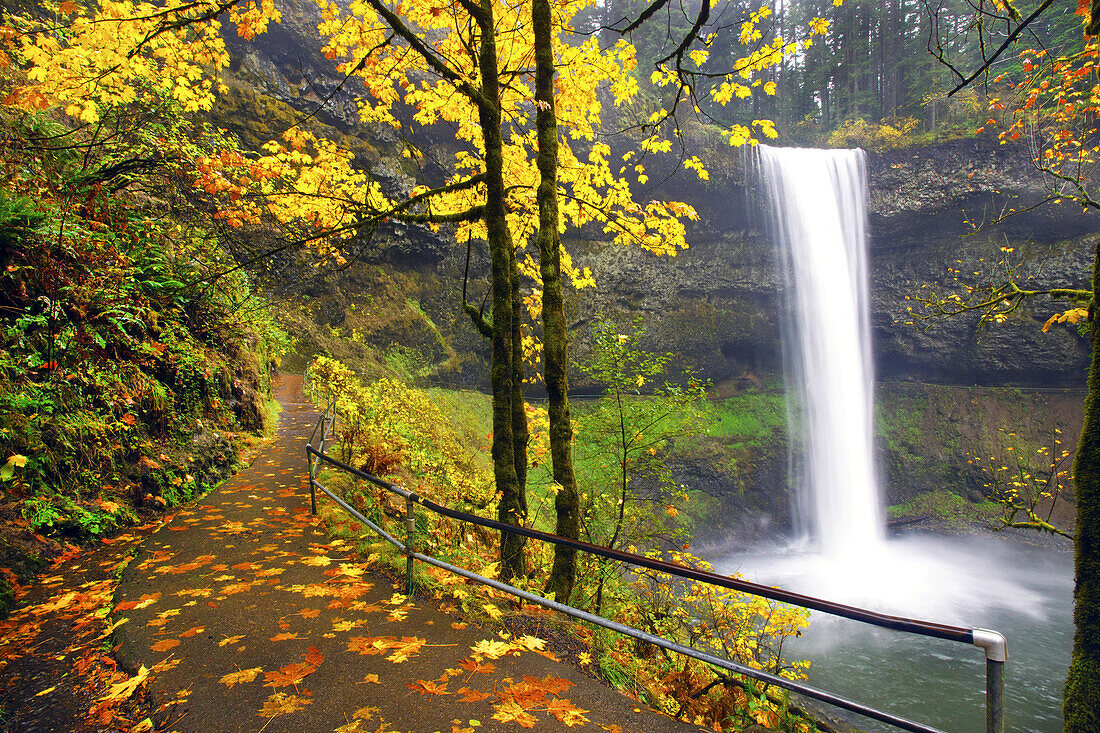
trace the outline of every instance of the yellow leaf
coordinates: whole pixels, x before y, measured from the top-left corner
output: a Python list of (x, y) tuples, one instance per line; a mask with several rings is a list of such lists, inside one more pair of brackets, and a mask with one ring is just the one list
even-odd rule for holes
[(226, 685), (230, 689), (236, 685), (254, 681), (260, 672), (262, 672), (262, 667), (256, 667), (231, 673), (225, 675), (220, 678), (219, 682)]
[(142, 665), (135, 676), (127, 680), (117, 683), (111, 685), (108, 691), (103, 697), (99, 698), (98, 702), (120, 702), (130, 697), (133, 693), (146, 679), (150, 673), (149, 669)]
[(282, 714), (290, 714), (302, 709), (307, 705), (311, 703), (310, 699), (297, 695), (291, 695), (284, 693), (276, 692), (267, 698), (259, 712), (257, 714), (262, 717), (273, 718)]
[(516, 650), (512, 644), (505, 642), (493, 640), (483, 640), (478, 642), (471, 648), (474, 653), (486, 658), (493, 659), (497, 659)]
[(533, 728), (538, 719), (529, 714), (517, 703), (513, 701), (509, 701), (493, 707), (497, 711), (492, 717), (496, 720), (500, 721), (504, 723), (513, 722), (524, 728)]

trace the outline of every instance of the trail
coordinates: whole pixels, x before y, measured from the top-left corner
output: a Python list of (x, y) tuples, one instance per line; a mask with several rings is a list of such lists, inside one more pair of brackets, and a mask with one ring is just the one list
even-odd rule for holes
[[(530, 639), (496, 659), (491, 655), (508, 646), (495, 632), (476, 628), (441, 610), (441, 602), (431, 597), (404, 599), (396, 582), (352, 557), (349, 545), (329, 541), (309, 509), (303, 444), (319, 414), (302, 398), (300, 378), (285, 377), (277, 389), (283, 407), (278, 437), (252, 464), (144, 540), (118, 585), (112, 620), (128, 619), (115, 632), (116, 656), (130, 673), (153, 670), (145, 686), (157, 731), (287, 731), (457, 732), (518, 730), (521, 726), (550, 731), (579, 729), (655, 733), (700, 730), (654, 712), (609, 689), (573, 665), (555, 662)], [(488, 653), (473, 652), (479, 641)], [(483, 646), (486, 641), (502, 642), (495, 648)]]

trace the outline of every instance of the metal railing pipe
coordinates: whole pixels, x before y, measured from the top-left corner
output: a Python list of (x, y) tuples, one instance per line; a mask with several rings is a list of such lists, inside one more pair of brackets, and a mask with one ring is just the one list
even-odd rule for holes
[(694, 649), (646, 632), (543, 597), (420, 553), (415, 553), (416, 559), (501, 591), (578, 619), (695, 659), (743, 676), (791, 690), (800, 694), (914, 733), (945, 733), (940, 729), (921, 724), (818, 689), (794, 680), (784, 678)]
[(393, 545), (399, 552), (406, 553), (405, 545), (387, 532), (378, 525), (366, 517), (340, 497), (324, 486), (319, 482), (313, 482), (319, 489), (333, 500), (353, 517), (370, 528), (386, 541)]
[[(909, 720), (812, 687), (723, 659), (514, 587), (415, 551), (415, 521), (414, 506), (417, 502), (437, 514), (468, 523), (569, 547), (602, 557), (687, 579), (727, 588), (897, 631), (970, 644), (984, 649), (987, 661), (986, 684), (987, 733), (1004, 733), (1004, 665), (1007, 659), (1006, 639), (996, 631), (958, 627), (889, 615), (658, 560), (526, 528), (507, 524), (451, 509), (424, 498), (398, 485), (355, 468), (325, 454), (324, 442), (329, 410), (335, 423), (334, 400), (318, 423), (306, 446), (312, 499), (315, 495), (314, 487), (319, 488), (339, 505), (406, 555), (406, 591), (412, 593), (413, 562), (418, 559), (456, 574), (565, 614), (751, 678), (788, 689), (801, 694), (906, 730), (921, 733), (942, 733), (938, 729)], [(402, 544), (316, 480), (317, 467), (325, 462), (340, 470), (404, 497), (406, 501), (406, 542)], [(317, 449), (313, 447), (313, 439), (320, 427), (322, 436)]]
[(414, 560), (416, 556), (415, 549), (415, 518), (414, 509), (415, 503), (411, 494), (405, 499), (406, 511), (406, 541), (405, 545), (406, 561), (406, 594), (410, 596), (413, 592), (413, 582)]

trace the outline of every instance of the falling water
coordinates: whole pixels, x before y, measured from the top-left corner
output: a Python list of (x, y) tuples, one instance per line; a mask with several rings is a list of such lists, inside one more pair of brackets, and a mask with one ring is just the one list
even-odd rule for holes
[[(886, 539), (872, 453), (872, 373), (868, 308), (864, 155), (859, 151), (781, 149), (759, 147), (760, 170), (770, 198), (773, 234), (785, 264), (791, 313), (784, 338), (789, 385), (803, 439), (801, 525), (813, 542), (707, 551), (720, 573), (740, 572), (751, 580), (878, 611), (956, 625), (999, 629), (1009, 637), (1008, 712), (1014, 730), (1061, 731), (1060, 682), (1070, 654), (1072, 574), (1068, 556), (1052, 556), (984, 538), (912, 534)], [(809, 630), (784, 651), (813, 660), (810, 683), (948, 730), (980, 730), (984, 722), (982, 702), (984, 663), (972, 648), (885, 632), (823, 614), (815, 614)]]
[(872, 371), (868, 309), (866, 253), (866, 169), (863, 151), (759, 147), (759, 159), (773, 214), (773, 235), (785, 261), (792, 323), (787, 330), (788, 380), (801, 399), (803, 444), (805, 460), (800, 521), (805, 532), (815, 539), (822, 553), (836, 560), (873, 553), (884, 540), (882, 511), (873, 469), (872, 420)]

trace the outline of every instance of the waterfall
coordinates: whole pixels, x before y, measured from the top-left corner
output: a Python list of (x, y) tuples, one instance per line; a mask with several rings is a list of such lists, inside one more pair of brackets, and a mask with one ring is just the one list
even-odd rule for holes
[(818, 150), (759, 146), (759, 162), (772, 213), (772, 236), (782, 256), (787, 282), (789, 320), (784, 341), (788, 390), (800, 400), (800, 419), (792, 419), (792, 435), (796, 422), (801, 424), (804, 458), (799, 484), (802, 497), (797, 516), (803, 530), (816, 542), (823, 554), (839, 559), (875, 552), (884, 540), (883, 517), (873, 463), (873, 377), (868, 309), (865, 158), (862, 150)]

